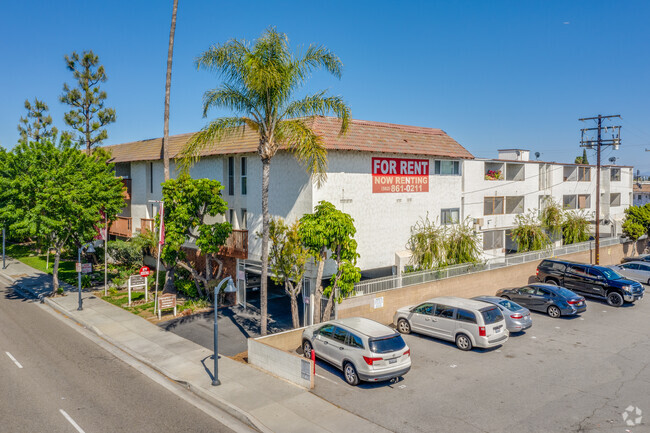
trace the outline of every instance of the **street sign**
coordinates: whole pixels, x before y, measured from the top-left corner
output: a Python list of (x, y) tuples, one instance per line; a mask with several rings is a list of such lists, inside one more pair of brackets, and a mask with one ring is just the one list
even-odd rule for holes
[(90, 263), (85, 263), (81, 264), (78, 262), (76, 262), (75, 270), (76, 272), (80, 272), (86, 274), (92, 273), (92, 264)]
[(148, 277), (150, 274), (150, 269), (146, 266), (144, 266), (140, 268), (139, 275), (142, 277)]
[[(129, 277), (128, 284), (128, 305), (131, 306), (131, 291), (137, 287), (144, 287), (145, 291), (145, 302), (148, 301), (148, 292), (147, 277), (139, 275), (133, 275)], [(142, 269), (141, 272), (142, 274)]]

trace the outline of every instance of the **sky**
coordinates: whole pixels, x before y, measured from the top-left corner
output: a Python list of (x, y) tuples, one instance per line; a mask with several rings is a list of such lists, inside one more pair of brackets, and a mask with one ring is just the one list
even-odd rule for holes
[[(650, 1), (420, 1), (219, 1), (179, 0), (171, 88), (170, 135), (197, 131), (211, 119), (230, 113), (214, 109), (202, 117), (202, 93), (219, 85), (220, 78), (195, 66), (194, 59), (214, 44), (220, 44), (234, 38), (253, 41), (270, 25), (287, 34), (294, 51), (304, 50), (309, 44), (324, 45), (340, 56), (345, 68), (341, 80), (319, 71), (308, 80), (302, 94), (328, 89), (332, 95), (341, 95), (350, 106), (353, 118), (442, 129), (477, 157), (496, 158), (499, 148), (520, 148), (542, 153), (539, 160), (571, 162), (580, 154), (580, 128), (596, 126), (593, 122), (580, 122), (578, 118), (619, 114), (623, 117), (605, 124), (622, 126), (620, 150), (604, 148), (603, 161), (616, 156), (618, 164), (635, 166), (641, 173), (650, 174), (650, 114)], [(64, 81), (73, 85), (72, 74), (65, 68), (64, 55), (93, 49), (106, 69), (108, 81), (101, 86), (109, 94), (105, 104), (116, 109), (117, 121), (108, 127), (107, 145), (157, 137), (163, 134), (164, 91), (172, 0), (162, 1), (59, 1), (8, 2), (0, 18), (0, 146), (11, 149), (18, 139), (17, 123), (25, 115), (24, 100), (38, 98), (48, 103), (56, 127), (66, 129), (62, 118), (68, 108), (59, 102)], [(595, 151), (588, 151), (589, 162), (596, 163)]]

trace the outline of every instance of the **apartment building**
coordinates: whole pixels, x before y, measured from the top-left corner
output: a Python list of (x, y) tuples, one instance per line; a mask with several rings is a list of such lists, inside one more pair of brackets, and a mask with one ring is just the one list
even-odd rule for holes
[(634, 183), (633, 188), (633, 206), (643, 206), (650, 203), (650, 182), (646, 181), (642, 181)]

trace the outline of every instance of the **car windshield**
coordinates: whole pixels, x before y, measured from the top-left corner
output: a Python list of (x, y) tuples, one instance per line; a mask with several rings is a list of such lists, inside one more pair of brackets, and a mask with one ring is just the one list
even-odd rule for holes
[(611, 280), (615, 280), (622, 279), (623, 277), (615, 271), (609, 268), (599, 268), (600, 271), (604, 274), (607, 279)]
[(495, 307), (491, 308), (487, 308), (480, 311), (482, 315), (486, 325), (495, 323), (503, 320), (503, 316), (501, 312), (498, 308)]
[(578, 296), (574, 292), (570, 290), (563, 287), (556, 287), (553, 289), (557, 292), (556, 293), (565, 298), (572, 298)]
[(369, 348), (372, 352), (377, 353), (387, 353), (397, 351), (403, 349), (406, 345), (406, 344), (400, 335), (396, 335), (389, 337), (385, 338), (369, 339)]
[(511, 311), (517, 311), (522, 309), (524, 307), (522, 307), (515, 303), (509, 300), (503, 300), (499, 301), (499, 305), (500, 305)]

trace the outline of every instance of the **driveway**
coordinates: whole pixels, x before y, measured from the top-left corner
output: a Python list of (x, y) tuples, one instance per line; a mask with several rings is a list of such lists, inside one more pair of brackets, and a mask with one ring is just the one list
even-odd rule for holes
[[(533, 327), (524, 333), (512, 336), (503, 346), (494, 349), (463, 352), (450, 343), (414, 334), (404, 336), (412, 354), (412, 370), (396, 383), (363, 384), (357, 387), (348, 387), (339, 371), (321, 361), (317, 362), (315, 394), (391, 430), (399, 432), (627, 432), (646, 432), (650, 430), (650, 300), (645, 298), (632, 307), (615, 308), (596, 300), (588, 300), (588, 310), (580, 317), (553, 319), (545, 315), (533, 313)], [(630, 405), (643, 411), (643, 426), (627, 426), (621, 416)]]

